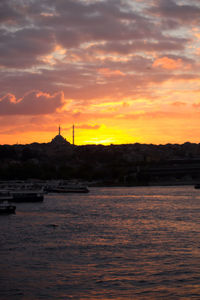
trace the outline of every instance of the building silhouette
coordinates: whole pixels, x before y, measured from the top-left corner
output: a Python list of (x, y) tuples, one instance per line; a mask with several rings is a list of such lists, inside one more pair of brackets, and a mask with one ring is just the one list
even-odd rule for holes
[(52, 139), (51, 143), (54, 145), (59, 145), (57, 146), (64, 145), (71, 145), (71, 143), (66, 140), (61, 134), (61, 129), (60, 124), (58, 130), (58, 135), (57, 135)]

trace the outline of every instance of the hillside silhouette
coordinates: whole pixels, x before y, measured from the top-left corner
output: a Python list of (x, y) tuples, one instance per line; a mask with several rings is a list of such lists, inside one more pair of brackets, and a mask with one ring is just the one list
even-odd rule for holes
[(94, 182), (98, 185), (140, 185), (163, 184), (192, 184), (200, 181), (200, 144), (186, 143), (181, 145), (177, 144), (158, 145), (148, 144), (135, 144), (113, 145), (108, 146), (100, 145), (95, 145), (75, 146), (68, 143), (35, 143), (24, 145), (0, 145), (0, 180), (11, 180), (40, 179), (44, 180), (51, 179), (64, 179), (69, 180), (74, 179), (83, 181)]

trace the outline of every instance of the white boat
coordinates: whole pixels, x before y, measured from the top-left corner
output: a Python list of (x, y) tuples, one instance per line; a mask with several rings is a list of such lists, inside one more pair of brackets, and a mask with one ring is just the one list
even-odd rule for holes
[(47, 183), (45, 187), (44, 186), (44, 191), (48, 193), (50, 192), (51, 193), (88, 193), (89, 191), (88, 187), (82, 184), (78, 183), (73, 183), (62, 180), (63, 181), (56, 181)]
[(0, 190), (0, 202), (8, 201), (11, 202), (36, 202), (43, 201), (44, 197), (44, 193), (43, 190), (34, 190), (24, 189), (22, 186), (20, 189), (19, 185), (17, 188), (11, 187), (7, 189), (4, 189)]
[(45, 190), (48, 192), (59, 193), (88, 193), (89, 191), (90, 190), (86, 187), (68, 186), (59, 186), (55, 187), (49, 187)]
[(12, 202), (39, 202), (43, 201), (44, 197), (44, 195), (43, 191), (37, 191), (21, 190), (22, 191), (18, 190), (20, 191), (10, 191), (10, 195), (12, 196)]
[(12, 196), (11, 196), (9, 191), (7, 190), (0, 190), (0, 202), (8, 201), (12, 201)]
[(11, 214), (15, 213), (16, 207), (16, 206), (8, 204), (0, 204), (0, 214)]

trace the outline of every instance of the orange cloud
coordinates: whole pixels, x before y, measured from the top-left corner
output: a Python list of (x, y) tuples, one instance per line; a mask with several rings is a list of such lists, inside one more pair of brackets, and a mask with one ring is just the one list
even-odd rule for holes
[(195, 103), (194, 102), (193, 107), (199, 109), (200, 107), (200, 103)]
[(100, 128), (102, 126), (97, 124), (96, 125), (84, 124), (76, 126), (76, 128), (84, 129), (95, 130)]
[(98, 70), (98, 74), (99, 73), (104, 76), (106, 77), (117, 76), (125, 76), (125, 74), (119, 70), (112, 70), (108, 68), (101, 68)]
[(176, 60), (171, 58), (165, 57), (161, 57), (163, 58), (159, 58), (154, 61), (153, 66), (154, 67), (162, 67), (163, 69), (167, 69), (172, 70), (179, 69), (181, 68), (183, 63), (181, 59), (180, 58)]
[(21, 98), (17, 99), (14, 94), (8, 94), (1, 98), (0, 99), (0, 115), (34, 115), (49, 114), (53, 113), (57, 111), (57, 109), (62, 108), (65, 103), (64, 100), (64, 96), (63, 92), (60, 92), (52, 94), (45, 93), (38, 91), (32, 91), (28, 93), (27, 93)]
[(176, 101), (172, 103), (171, 104), (176, 107), (184, 106), (187, 104), (184, 102), (180, 101)]

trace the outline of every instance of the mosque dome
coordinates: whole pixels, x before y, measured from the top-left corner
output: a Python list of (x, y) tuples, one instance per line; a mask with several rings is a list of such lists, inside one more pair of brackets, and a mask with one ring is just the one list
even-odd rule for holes
[(51, 143), (55, 145), (71, 145), (61, 134), (61, 129), (59, 125), (59, 131), (58, 135), (57, 135), (52, 139)]

